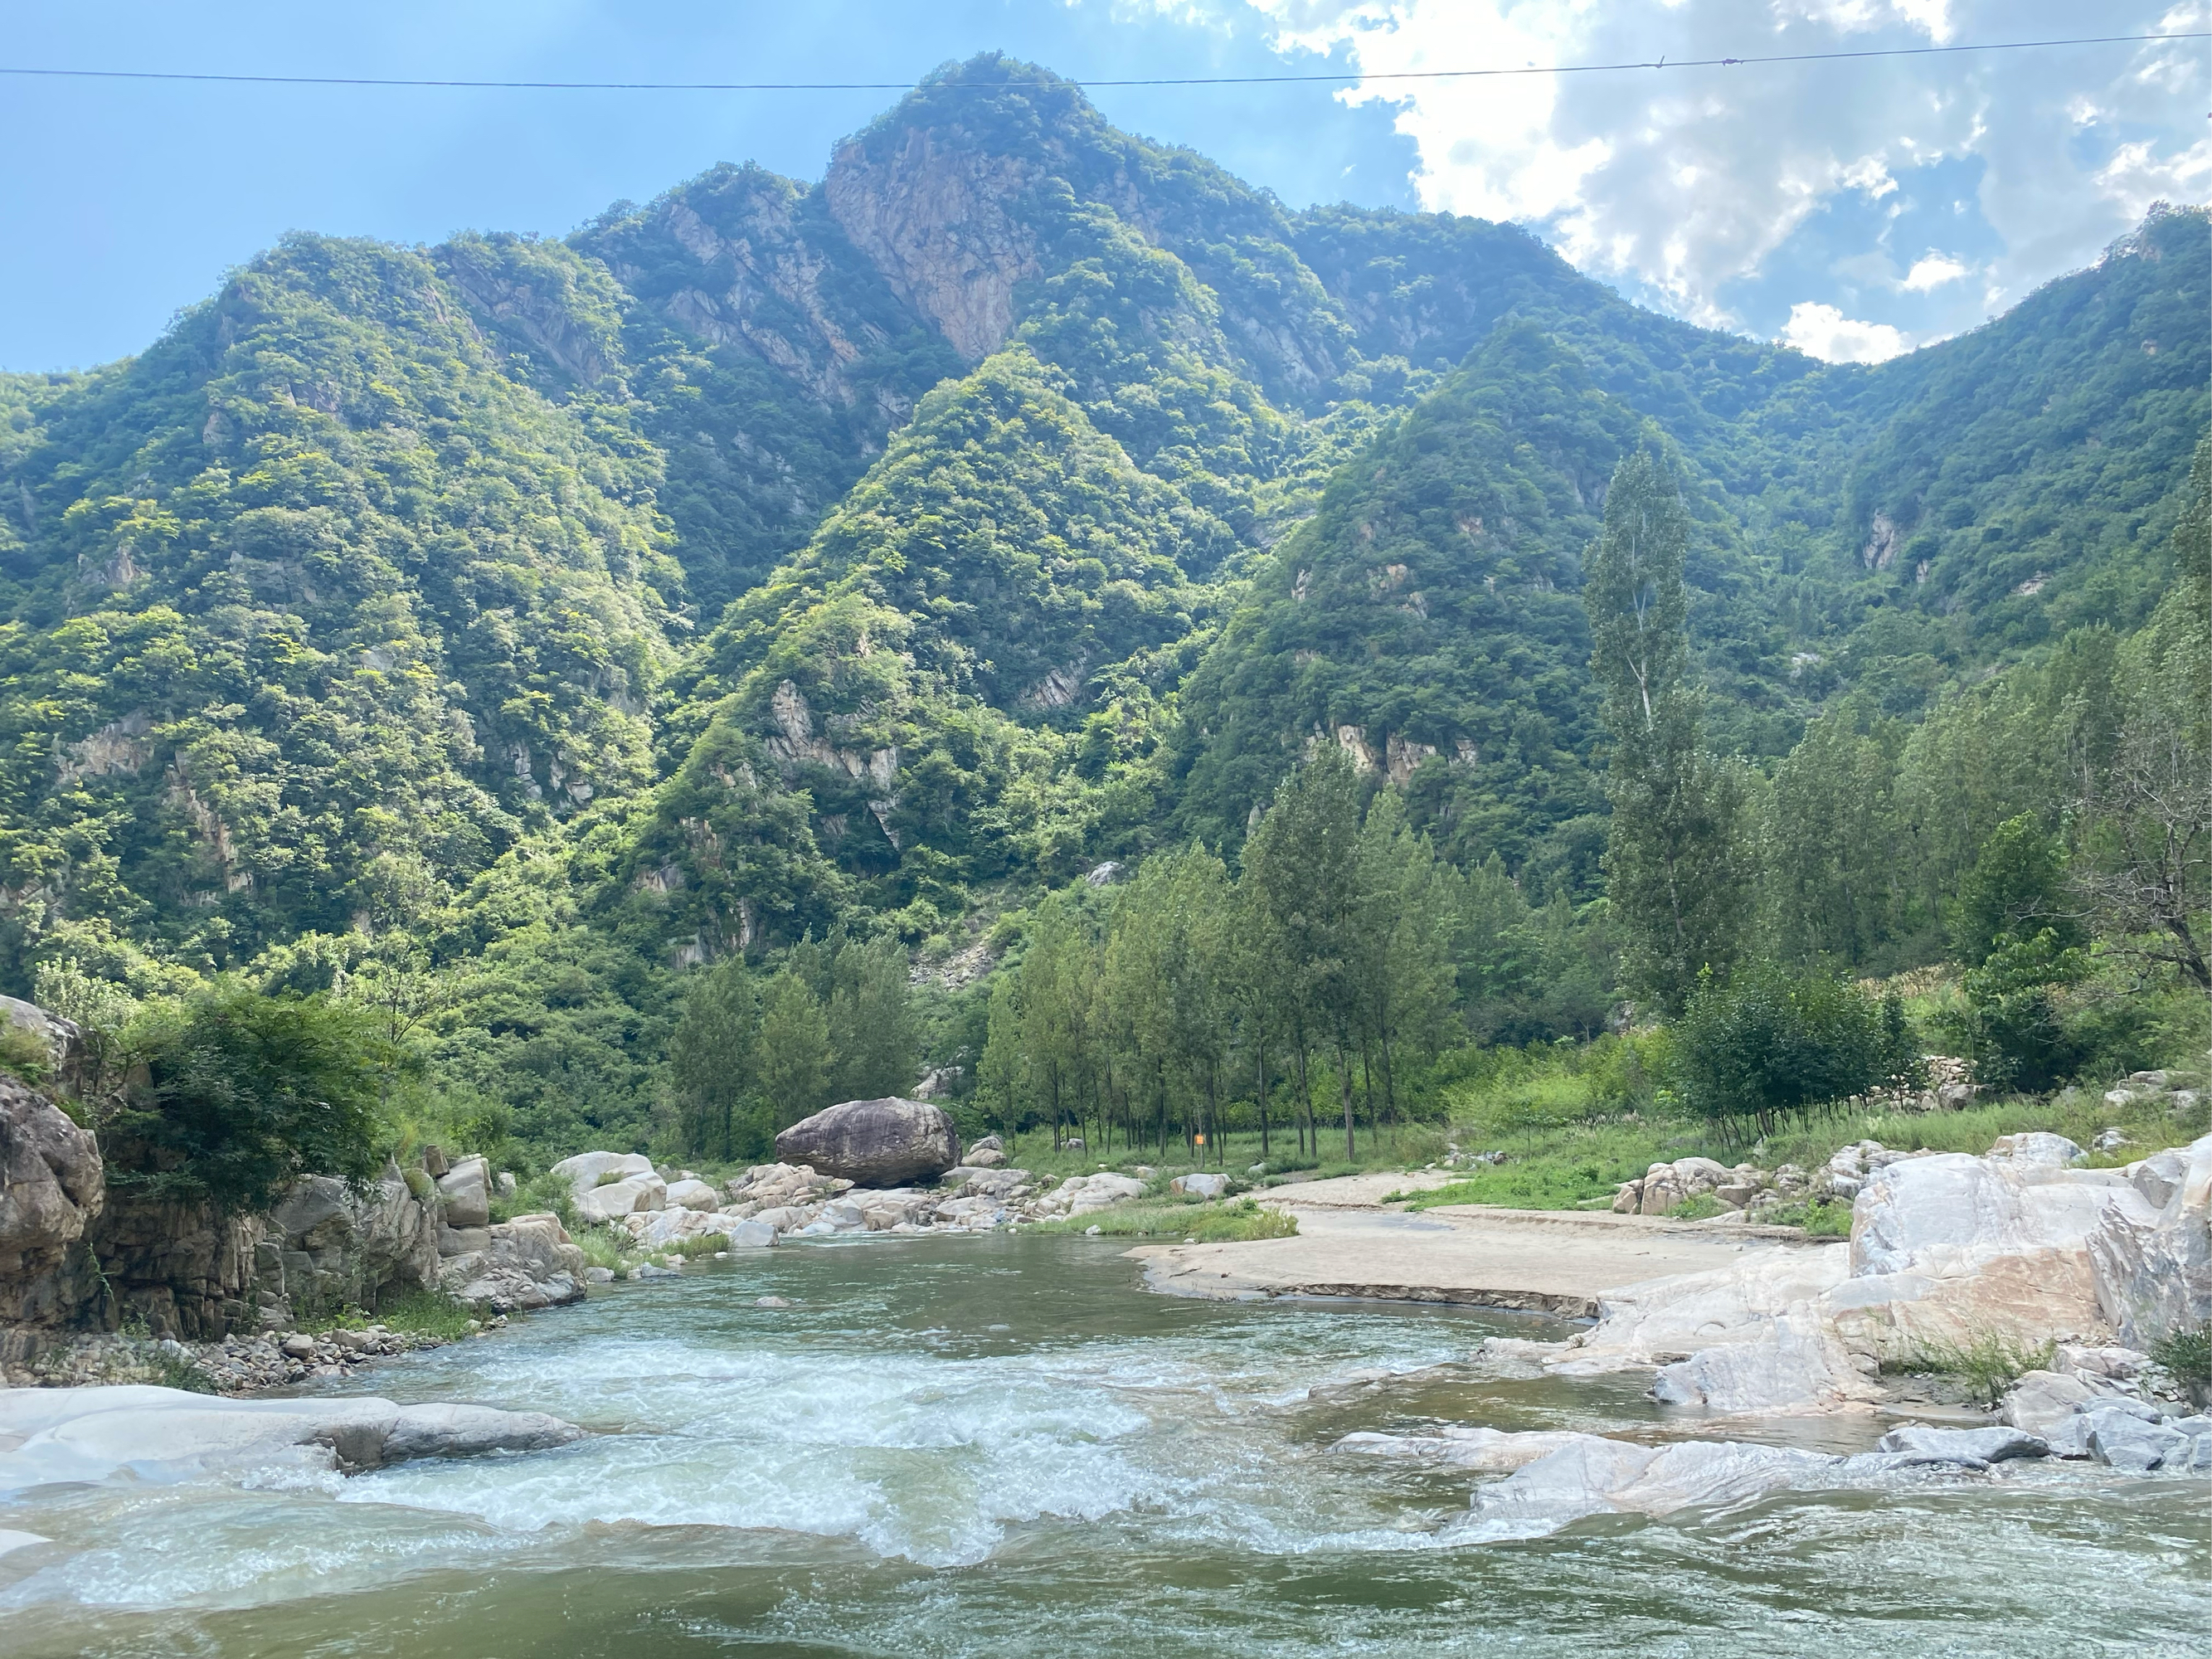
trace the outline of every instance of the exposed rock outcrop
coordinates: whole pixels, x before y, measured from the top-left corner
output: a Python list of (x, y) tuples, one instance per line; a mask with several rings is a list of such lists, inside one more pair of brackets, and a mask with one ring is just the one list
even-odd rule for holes
[(586, 1259), (556, 1215), (543, 1213), (520, 1217), (485, 1228), (483, 1247), (444, 1260), (438, 1273), (440, 1287), (475, 1308), (494, 1313), (524, 1311), (578, 1301), (585, 1296)]
[(825, 1175), (871, 1187), (895, 1187), (912, 1181), (933, 1181), (959, 1161), (959, 1141), (952, 1120), (942, 1109), (929, 1103), (887, 1097), (842, 1103), (818, 1112), (778, 1133), (775, 1144), (778, 1158), (787, 1164), (804, 1164)]
[(97, 1288), (79, 1243), (104, 1206), (104, 1169), (93, 1138), (45, 1097), (8, 1077), (0, 1077), (0, 1325), (48, 1326), (60, 1323)]
[(2143, 1349), (2171, 1330), (2212, 1326), (2212, 1134), (2182, 1150), (2168, 1150), (2124, 1172), (2138, 1204), (2112, 1205), (2101, 1213), (2087, 1237), (2097, 1304), (2125, 1344)]

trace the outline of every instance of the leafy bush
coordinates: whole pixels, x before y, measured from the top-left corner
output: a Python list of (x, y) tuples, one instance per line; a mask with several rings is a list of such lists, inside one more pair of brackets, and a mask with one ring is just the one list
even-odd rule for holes
[(1703, 1115), (1717, 1120), (1753, 1119), (1764, 1132), (1782, 1115), (1869, 1092), (1912, 1064), (1900, 1006), (1892, 1014), (1850, 981), (1826, 972), (1798, 974), (1768, 962), (1747, 965), (1724, 981), (1704, 975), (1676, 1030), (1680, 1070), (1692, 1104)]
[(374, 1320), (396, 1334), (451, 1341), (465, 1338), (474, 1316), (468, 1305), (434, 1290), (420, 1289), (380, 1302), (374, 1314)]
[(186, 1201), (206, 1201), (229, 1213), (264, 1208), (291, 1180), (302, 1174), (325, 1174), (365, 1184), (378, 1169), (376, 1114), (379, 1077), (372, 1032), (359, 1015), (322, 997), (267, 996), (233, 981), (219, 981), (192, 997), (155, 1012), (135, 1035), (146, 1060), (149, 1081), (129, 1093), (110, 1125), (106, 1143), (110, 1188)]
[(2182, 1383), (2201, 1387), (2212, 1383), (2212, 1327), (2177, 1330), (2158, 1340), (2150, 1348), (2150, 1357)]
[(53, 1053), (48, 1042), (38, 1033), (0, 1018), (0, 1071), (34, 1088), (45, 1085), (53, 1074)]
[(1727, 1207), (1711, 1194), (1697, 1194), (1672, 1206), (1667, 1212), (1668, 1218), (1680, 1220), (1699, 1220), (1711, 1218), (1727, 1212)]

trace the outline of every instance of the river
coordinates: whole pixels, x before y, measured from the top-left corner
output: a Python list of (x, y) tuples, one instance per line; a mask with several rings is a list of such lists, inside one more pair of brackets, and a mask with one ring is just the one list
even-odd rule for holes
[[(1146, 1294), (1116, 1246), (1079, 1238), (998, 1237), (791, 1246), (692, 1267), (680, 1280), (604, 1287), (586, 1305), (519, 1320), (495, 1335), (383, 1364), (331, 1389), (550, 1410), (600, 1432), (558, 1453), (403, 1466), (346, 1480), (300, 1462), (181, 1483), (49, 1489), (0, 1509), (0, 1525), (44, 1532), (73, 1552), (0, 1589), (0, 1652), (13, 1659), (65, 1656), (407, 1656), (409, 1659), (658, 1659), (658, 1656), (1061, 1656), (1579, 1655), (2181, 1659), (2212, 1651), (2205, 1493), (2198, 1482), (2011, 1465), (2004, 1479), (1929, 1479), (1881, 1491), (1787, 1492), (1717, 1514), (1587, 1522), (1545, 1540), (1481, 1544), (1463, 1536), (1471, 1476), (1329, 1449), (1352, 1429), (1414, 1431), (1438, 1419), (1647, 1434), (1688, 1428), (1641, 1396), (1641, 1381), (1510, 1380), (1467, 1367), (1407, 1384), (1340, 1388), (1363, 1369), (1404, 1371), (1463, 1359), (1485, 1334), (1558, 1334), (1547, 1321), (1437, 1308), (1190, 1302)], [(1799, 1444), (1861, 1450), (1876, 1430), (1835, 1420), (1773, 1425)]]

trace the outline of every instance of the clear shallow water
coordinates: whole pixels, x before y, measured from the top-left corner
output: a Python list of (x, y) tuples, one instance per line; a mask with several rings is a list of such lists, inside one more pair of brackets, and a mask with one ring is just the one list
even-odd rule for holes
[[(2206, 1492), (2192, 1483), (2030, 1469), (2000, 1482), (1938, 1480), (1884, 1492), (1786, 1493), (1715, 1515), (1589, 1522), (1544, 1540), (1473, 1544), (1461, 1531), (1473, 1477), (1327, 1449), (1353, 1428), (1415, 1432), (1440, 1419), (1645, 1434), (1695, 1430), (1641, 1397), (1638, 1382), (1514, 1380), (1473, 1371), (1308, 1399), (1363, 1368), (1402, 1370), (1461, 1360), (1486, 1333), (1547, 1334), (1544, 1321), (1435, 1310), (1199, 1304), (1146, 1295), (1115, 1247), (1071, 1239), (981, 1238), (786, 1248), (650, 1285), (610, 1287), (589, 1304), (370, 1372), (347, 1390), (551, 1410), (602, 1432), (556, 1454), (407, 1466), (345, 1481), (298, 1462), (179, 1485), (53, 1490), (0, 1510), (0, 1524), (47, 1533), (75, 1552), (0, 1589), (0, 1654), (503, 1656), (1254, 1654), (1927, 1656), (2195, 1656), (2212, 1652)], [(1873, 1431), (1832, 1422), (1779, 1426), (1802, 1443), (1856, 1450)]]

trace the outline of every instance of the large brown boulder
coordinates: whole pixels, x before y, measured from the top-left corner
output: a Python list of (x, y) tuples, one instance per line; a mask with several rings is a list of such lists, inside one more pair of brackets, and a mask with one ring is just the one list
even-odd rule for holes
[(939, 1108), (928, 1103), (896, 1097), (842, 1103), (811, 1115), (776, 1135), (777, 1159), (785, 1164), (810, 1165), (821, 1175), (848, 1180), (863, 1188), (889, 1188), (935, 1179), (959, 1162), (960, 1146), (952, 1119)]
[(64, 1323), (95, 1283), (78, 1284), (92, 1276), (77, 1245), (105, 1201), (104, 1169), (94, 1139), (46, 1097), (9, 1077), (0, 1075), (0, 1324), (42, 1325)]

